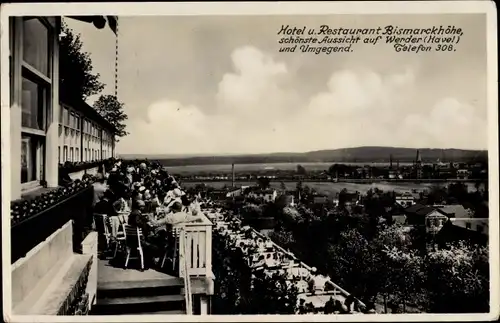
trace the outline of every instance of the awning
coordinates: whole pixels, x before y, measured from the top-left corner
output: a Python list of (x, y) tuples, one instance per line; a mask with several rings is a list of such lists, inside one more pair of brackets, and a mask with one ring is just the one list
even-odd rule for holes
[(68, 19), (69, 18), (77, 20), (88, 23), (93, 23), (95, 27), (99, 29), (103, 29), (106, 25), (106, 22), (115, 35), (117, 35), (118, 16), (68, 16)]

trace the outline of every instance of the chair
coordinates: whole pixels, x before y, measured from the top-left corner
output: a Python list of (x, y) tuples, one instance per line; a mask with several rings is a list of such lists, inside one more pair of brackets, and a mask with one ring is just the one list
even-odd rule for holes
[[(174, 244), (172, 260), (172, 270), (175, 270), (176, 264), (176, 259), (178, 255), (178, 251), (180, 232), (180, 228), (178, 228), (170, 226), (169, 228), (168, 237), (169, 237), (173, 240)], [(163, 268), (168, 255), (169, 250), (167, 246), (161, 265), (161, 268)]]
[(114, 252), (113, 259), (115, 259), (118, 251), (120, 248), (121, 247), (125, 247), (126, 245), (126, 233), (125, 228), (126, 224), (124, 223), (123, 222), (120, 226), (121, 230), (118, 230), (116, 238), (115, 250)]
[[(124, 267), (126, 269), (128, 268), (128, 264), (130, 259), (139, 259), (141, 262), (141, 270), (144, 270), (144, 256), (142, 248), (140, 239), (142, 235), (142, 230), (137, 227), (126, 225), (124, 227), (125, 241), (126, 253), (126, 257)], [(132, 251), (138, 251), (138, 257), (131, 258)]]
[(103, 237), (105, 240), (106, 245), (104, 249), (105, 250), (108, 248), (110, 241), (111, 234), (110, 233), (109, 228), (107, 223), (108, 219), (107, 215), (103, 214), (96, 213), (94, 214), (96, 229), (97, 231), (99, 236)]

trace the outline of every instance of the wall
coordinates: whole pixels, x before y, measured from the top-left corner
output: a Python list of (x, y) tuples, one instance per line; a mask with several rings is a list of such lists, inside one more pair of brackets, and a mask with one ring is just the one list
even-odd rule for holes
[(52, 270), (67, 259), (73, 254), (73, 230), (72, 223), (70, 220), (61, 228), (55, 232), (44, 241), (31, 250), (25, 257), (18, 260), (12, 266), (12, 307), (14, 308), (24, 300), (36, 287), (41, 280)]
[(92, 175), (96, 175), (98, 170), (98, 167), (94, 167), (86, 170), (82, 170), (77, 172), (71, 173), (69, 175), (72, 180), (80, 179), (80, 181), (85, 173)]
[[(14, 41), (10, 43), (10, 52), (12, 63), (10, 97), (10, 109), (5, 110), (5, 115), (10, 121), (10, 147), (6, 147), (10, 152), (11, 200), (20, 199), (23, 188), (21, 184), (21, 160), (22, 106), (22, 72), (23, 42), (23, 18), (12, 18), (10, 25), (10, 36)], [(45, 141), (45, 152), (46, 158), (44, 162), (44, 176), (49, 187), (56, 187), (58, 183), (57, 146), (58, 146), (57, 121), (59, 110), (58, 98), (59, 94), (59, 84), (58, 80), (59, 70), (59, 62), (58, 33), (54, 33), (51, 40), (52, 54), (50, 58), (52, 85), (48, 91), (50, 100), (46, 111), (47, 119), (47, 127)], [(46, 17), (46, 20), (54, 30), (57, 30), (60, 23), (60, 18)]]

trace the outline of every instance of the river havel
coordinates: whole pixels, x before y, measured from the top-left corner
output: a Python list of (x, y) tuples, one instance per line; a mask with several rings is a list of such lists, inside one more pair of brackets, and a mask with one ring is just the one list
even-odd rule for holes
[(430, 46), (425, 46), (421, 44), (417, 45), (411, 45), (398, 43), (394, 45), (394, 48), (396, 52), (411, 52), (415, 53), (424, 52), (428, 52), (432, 50), (432, 47)]

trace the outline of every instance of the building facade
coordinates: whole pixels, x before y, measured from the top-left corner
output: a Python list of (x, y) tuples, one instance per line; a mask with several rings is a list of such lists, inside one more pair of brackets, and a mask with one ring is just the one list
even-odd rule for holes
[(113, 157), (114, 147), (114, 127), (110, 124), (89, 106), (84, 101), (77, 104), (69, 104), (60, 102), (59, 125), (59, 130), (58, 161), (60, 165), (66, 162), (85, 162), (101, 160)]
[(11, 200), (19, 199), (23, 193), (35, 190), (44, 183), (49, 187), (56, 187), (58, 183), (58, 166), (61, 161), (89, 161), (112, 157), (113, 153), (113, 128), (93, 110), (61, 104), (59, 89), (59, 37), (62, 17), (11, 17), (9, 21), (10, 105), (10, 147), (4, 147), (10, 150), (10, 164)]

